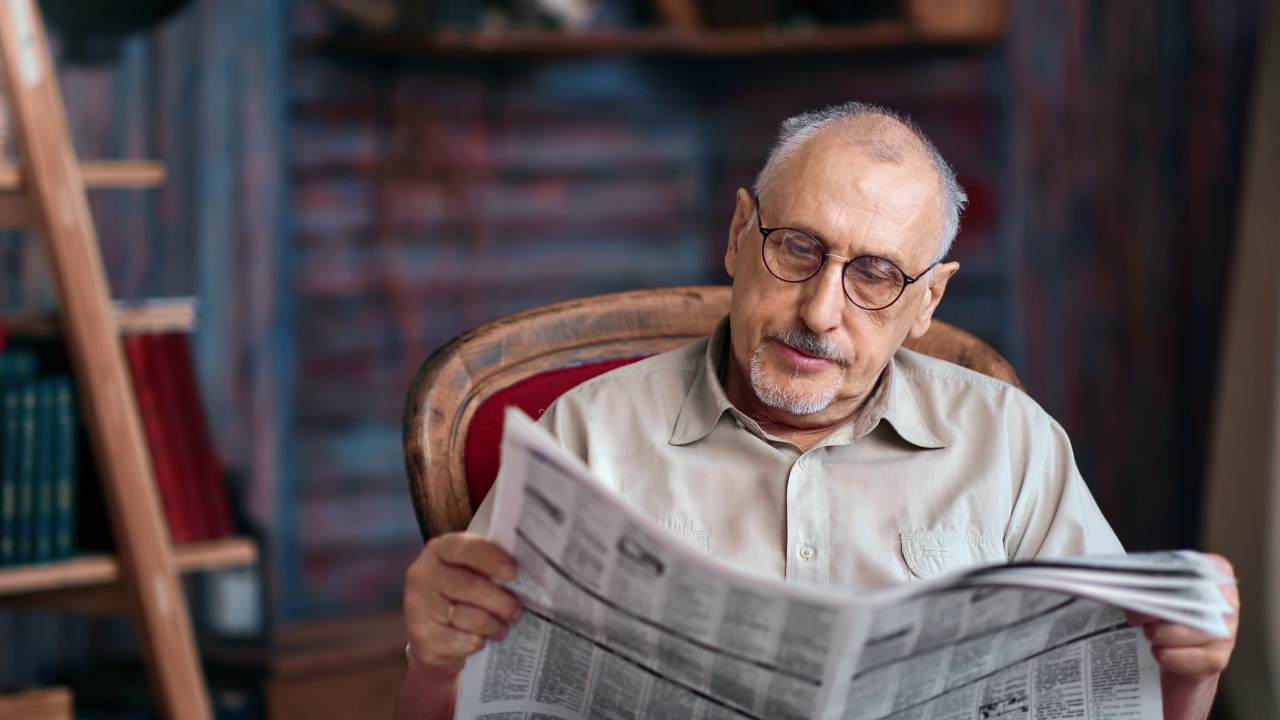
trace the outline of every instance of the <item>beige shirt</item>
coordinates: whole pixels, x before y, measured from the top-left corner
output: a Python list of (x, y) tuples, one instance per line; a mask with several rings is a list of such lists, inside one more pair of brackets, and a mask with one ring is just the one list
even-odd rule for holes
[[(807, 452), (766, 432), (731, 405), (717, 377), (728, 327), (723, 321), (709, 339), (620, 368), (588, 381), (561, 396), (539, 420), (626, 501), (705, 552), (746, 570), (798, 581), (871, 587), (926, 577), (969, 565), (1045, 556), (1124, 552), (1077, 471), (1068, 439), (1061, 427), (1022, 391), (987, 376), (907, 350), (896, 352), (862, 413)], [(491, 502), (483, 503), (470, 529), (482, 533), (487, 527)]]

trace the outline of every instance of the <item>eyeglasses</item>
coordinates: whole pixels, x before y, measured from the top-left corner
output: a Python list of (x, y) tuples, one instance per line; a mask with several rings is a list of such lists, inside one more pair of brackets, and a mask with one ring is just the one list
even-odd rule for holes
[(876, 256), (866, 255), (850, 259), (826, 251), (821, 242), (809, 233), (797, 229), (784, 227), (766, 228), (761, 221), (759, 198), (756, 198), (756, 222), (763, 239), (762, 256), (765, 267), (780, 280), (791, 283), (803, 282), (817, 275), (825, 266), (828, 256), (844, 261), (842, 284), (845, 295), (856, 306), (869, 311), (882, 310), (894, 304), (904, 292), (907, 286), (916, 282), (935, 266), (936, 261), (915, 277), (910, 276), (890, 260)]

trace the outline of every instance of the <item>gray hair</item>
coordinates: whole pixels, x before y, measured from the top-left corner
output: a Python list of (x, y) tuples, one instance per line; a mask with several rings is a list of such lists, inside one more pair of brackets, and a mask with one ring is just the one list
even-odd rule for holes
[[(858, 102), (848, 103), (798, 115), (783, 121), (777, 141), (756, 180), (754, 188), (757, 197), (766, 195), (773, 186), (781, 169), (798, 151), (804, 142), (828, 127), (839, 126), (847, 130), (845, 139), (866, 151), (872, 158), (880, 162), (901, 163), (909, 153), (920, 152), (928, 158), (939, 178), (943, 204), (943, 223), (933, 264), (939, 262), (949, 253), (959, 229), (961, 212), (968, 202), (968, 197), (956, 178), (955, 172), (945, 160), (932, 142), (908, 117), (877, 105)], [(910, 132), (906, 138), (896, 131), (904, 128)]]

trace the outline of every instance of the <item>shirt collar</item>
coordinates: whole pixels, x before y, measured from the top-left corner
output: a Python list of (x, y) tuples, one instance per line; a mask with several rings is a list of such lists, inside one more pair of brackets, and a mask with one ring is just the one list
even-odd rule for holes
[(885, 371), (891, 373), (883, 419), (888, 422), (902, 439), (918, 447), (926, 449), (937, 449), (946, 447), (927, 421), (922, 407), (913, 390), (911, 376), (899, 366), (899, 354), (910, 351), (900, 349), (891, 359)]
[(698, 366), (694, 378), (676, 421), (670, 441), (674, 445), (685, 445), (704, 438), (727, 410), (742, 427), (754, 427), (754, 434), (762, 434), (754, 422), (736, 410), (728, 399), (719, 378), (721, 362), (727, 362), (727, 346), (729, 319), (726, 315), (716, 326), (709, 339), (702, 361)]
[[(727, 315), (718, 323), (710, 337), (675, 424), (670, 440), (671, 445), (690, 444), (706, 436), (726, 413), (741, 428), (761, 438), (767, 437), (755, 421), (735, 408), (727, 397), (720, 380), (722, 362), (728, 362), (729, 319)], [(875, 429), (882, 419), (887, 421), (902, 439), (921, 448), (932, 449), (945, 447), (925, 421), (923, 412), (897, 364), (896, 353), (886, 367), (863, 412), (831, 433), (820, 445), (847, 444), (862, 437)]]

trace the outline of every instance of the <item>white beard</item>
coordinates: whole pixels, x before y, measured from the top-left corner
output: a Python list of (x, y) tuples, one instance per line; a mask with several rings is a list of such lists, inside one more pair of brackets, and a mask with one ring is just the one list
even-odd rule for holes
[(750, 363), (750, 383), (758, 399), (766, 405), (796, 415), (809, 415), (823, 411), (833, 402), (844, 375), (843, 365), (839, 377), (824, 388), (807, 392), (797, 386), (798, 368), (783, 386), (776, 383), (768, 375), (764, 368), (763, 354), (764, 348), (763, 344), (756, 348)]

